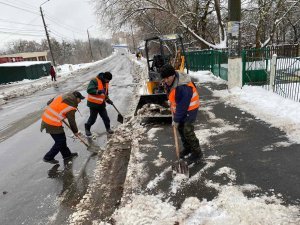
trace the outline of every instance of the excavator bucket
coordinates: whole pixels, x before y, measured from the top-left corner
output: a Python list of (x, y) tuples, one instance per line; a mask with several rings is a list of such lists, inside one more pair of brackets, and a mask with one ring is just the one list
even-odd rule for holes
[(136, 116), (140, 116), (141, 118), (150, 122), (171, 122), (172, 120), (172, 116), (169, 108), (167, 96), (164, 92), (159, 94), (143, 95), (141, 95), (134, 114)]

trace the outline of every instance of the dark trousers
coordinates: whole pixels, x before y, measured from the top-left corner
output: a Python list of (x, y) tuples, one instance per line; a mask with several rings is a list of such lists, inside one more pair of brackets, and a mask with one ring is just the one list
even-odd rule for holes
[(110, 120), (108, 116), (107, 111), (105, 107), (103, 107), (98, 109), (90, 108), (90, 116), (86, 124), (87, 127), (90, 131), (91, 126), (96, 122), (97, 116), (99, 114), (103, 121), (105, 126), (106, 130), (110, 129)]
[(194, 125), (191, 123), (185, 122), (187, 123), (179, 123), (178, 129), (184, 149), (190, 152), (201, 153), (201, 150), (198, 138), (196, 136), (194, 130)]
[(71, 152), (69, 148), (67, 146), (66, 137), (65, 133), (62, 133), (58, 134), (50, 134), (52, 138), (53, 138), (55, 142), (53, 146), (52, 147), (49, 152), (48, 151), (44, 157), (45, 160), (50, 160), (54, 159), (54, 158), (59, 152), (61, 153), (63, 158), (70, 156)]
[(56, 81), (56, 76), (51, 76), (51, 81), (54, 81), (52, 80)]

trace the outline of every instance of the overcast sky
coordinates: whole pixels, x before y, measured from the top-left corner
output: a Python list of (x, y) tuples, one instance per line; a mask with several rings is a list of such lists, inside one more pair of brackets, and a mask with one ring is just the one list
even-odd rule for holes
[[(45, 17), (45, 20), (48, 27), (50, 36), (55, 38), (60, 41), (63, 39), (69, 41), (76, 39), (82, 39), (87, 40), (87, 29), (89, 28), (90, 37), (107, 38), (108, 36), (106, 31), (105, 31), (97, 25), (97, 19), (92, 5), (89, 0), (51, 0), (42, 5)], [(2, 49), (10, 42), (15, 39), (23, 39), (40, 41), (41, 39), (45, 38), (45, 33), (39, 8), (41, 4), (47, 0), (0, 0), (0, 49)]]

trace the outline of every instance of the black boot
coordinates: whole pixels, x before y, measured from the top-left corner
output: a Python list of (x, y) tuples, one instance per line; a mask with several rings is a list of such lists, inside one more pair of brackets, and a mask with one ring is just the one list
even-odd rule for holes
[(191, 153), (191, 150), (188, 149), (184, 149), (184, 150), (180, 152), (180, 158), (182, 159), (186, 156)]
[(108, 130), (107, 128), (107, 133), (109, 134), (113, 134), (115, 132), (109, 128)]
[(187, 164), (190, 165), (190, 164), (200, 162), (203, 156), (202, 152), (199, 152), (193, 151), (189, 157), (187, 159)]
[(48, 160), (44, 158), (43, 157), (43, 161), (48, 163), (55, 164), (59, 164), (59, 161), (54, 159), (50, 160)]
[(92, 136), (92, 133), (90, 131), (90, 126), (87, 124), (85, 124), (85, 132), (86, 136)]
[(74, 152), (75, 153), (72, 153), (68, 156), (62, 159), (66, 160), (69, 160), (73, 158), (78, 156), (78, 153)]

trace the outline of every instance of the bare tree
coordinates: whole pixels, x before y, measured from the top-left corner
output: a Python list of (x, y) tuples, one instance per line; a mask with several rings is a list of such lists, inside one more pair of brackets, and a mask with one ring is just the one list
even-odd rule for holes
[[(218, 13), (213, 16), (218, 21), (216, 24), (217, 35), (221, 34), (221, 41), (225, 40), (225, 31), (222, 20), (220, 4), (219, 0), (215, 0), (214, 3), (216, 7), (213, 7), (212, 0), (201, 1), (195, 0), (180, 1), (178, 0), (94, 0), (96, 3), (98, 15), (101, 15), (102, 20), (112, 29), (117, 29), (128, 22), (135, 23), (136, 20), (149, 26), (158, 33), (165, 33), (166, 30), (161, 30), (160, 27), (166, 27), (171, 22), (173, 26), (173, 30), (183, 30), (203, 45), (207, 47), (214, 48), (218, 47), (215, 43), (216, 38), (208, 33), (207, 32), (207, 17), (213, 13), (211, 12), (218, 10)], [(154, 22), (160, 17), (159, 24)], [(152, 15), (157, 16), (151, 18)], [(210, 38), (210, 42), (206, 37)]]

